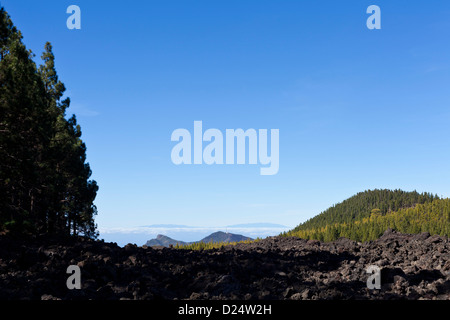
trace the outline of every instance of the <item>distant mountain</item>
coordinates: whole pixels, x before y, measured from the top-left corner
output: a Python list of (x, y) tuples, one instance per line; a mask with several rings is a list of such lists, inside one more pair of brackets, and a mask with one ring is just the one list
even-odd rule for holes
[(152, 228), (196, 228), (192, 226), (183, 225), (171, 224), (155, 224), (151, 225), (146, 225), (141, 227)]
[(213, 243), (220, 242), (235, 242), (247, 240), (253, 240), (251, 238), (236, 234), (229, 233), (227, 232), (217, 231), (199, 241), (202, 242), (206, 243), (213, 242)]
[(229, 228), (284, 228), (284, 229), (289, 227), (280, 224), (268, 223), (249, 223), (245, 224), (238, 224), (226, 226)]
[[(244, 224), (239, 224), (224, 226), (226, 227), (217, 226), (217, 228), (287, 228), (287, 226), (279, 224), (271, 223), (248, 223)], [(151, 225), (146, 225), (141, 227), (150, 228), (168, 228), (166, 229), (175, 228), (200, 228), (196, 226), (181, 225), (175, 224), (153, 224)]]
[(173, 239), (164, 235), (157, 235), (157, 238), (155, 239), (148, 240), (145, 245), (150, 247), (151, 246), (161, 246), (168, 247), (171, 245), (175, 245), (177, 244), (182, 245), (200, 242), (208, 243), (213, 242), (213, 243), (220, 242), (237, 242), (247, 240), (253, 240), (252, 238), (241, 235), (219, 231), (215, 232), (199, 241), (191, 242), (185, 242)]
[(185, 242), (176, 240), (171, 238), (164, 235), (159, 234), (156, 239), (152, 239), (147, 241), (145, 245), (149, 246), (160, 246), (169, 247), (170, 245), (174, 245), (178, 244), (181, 245), (188, 244)]

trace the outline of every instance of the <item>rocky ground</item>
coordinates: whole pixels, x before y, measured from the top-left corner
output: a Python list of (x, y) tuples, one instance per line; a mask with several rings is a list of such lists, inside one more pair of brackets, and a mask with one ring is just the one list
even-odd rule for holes
[[(450, 243), (448, 238), (425, 234), (411, 235), (399, 234), (390, 230), (374, 242), (358, 243), (344, 238), (328, 244), (294, 238), (272, 237), (250, 244), (241, 244), (214, 250), (196, 251), (177, 250), (169, 248), (157, 249), (128, 245), (123, 248), (111, 243), (79, 239), (64, 239), (46, 238), (30, 240), (20, 240), (0, 235), (0, 299), (31, 299), (35, 300), (64, 299), (274, 299), (450, 299)], [(65, 283), (69, 276), (66, 272), (69, 265), (80, 266), (82, 289), (69, 291)], [(381, 290), (368, 290), (366, 283), (369, 276), (365, 271), (370, 264), (381, 267)]]

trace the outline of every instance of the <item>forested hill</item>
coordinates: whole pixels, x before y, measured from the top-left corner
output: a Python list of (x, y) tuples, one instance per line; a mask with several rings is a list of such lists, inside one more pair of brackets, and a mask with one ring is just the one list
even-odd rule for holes
[(394, 190), (382, 189), (384, 190), (375, 189), (361, 192), (344, 201), (333, 206), (302, 224), (293, 229), (293, 231), (302, 230), (324, 226), (328, 224), (341, 223), (347, 223), (369, 217), (373, 209), (379, 209), (381, 214), (385, 214), (391, 211), (397, 211), (398, 209), (412, 207), (416, 205), (430, 202), (440, 197), (427, 193), (420, 194), (415, 191), (411, 192), (407, 192), (400, 190)]
[(429, 232), (433, 234), (450, 235), (450, 199), (441, 199), (437, 196), (429, 193), (407, 192), (400, 190), (375, 190), (362, 192), (328, 209), (285, 234), (308, 239), (315, 239), (325, 241), (331, 241), (341, 237), (345, 237), (359, 241), (373, 240), (377, 238), (389, 227), (405, 233)]

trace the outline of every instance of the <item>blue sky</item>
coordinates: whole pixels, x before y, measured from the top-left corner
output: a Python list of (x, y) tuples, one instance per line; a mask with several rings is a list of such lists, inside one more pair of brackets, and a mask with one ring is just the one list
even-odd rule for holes
[[(96, 202), (99, 214), (96, 220), (100, 228), (120, 228), (169, 223), (202, 226), (210, 226), (257, 222), (268, 222), (294, 226), (314, 216), (330, 206), (366, 189), (385, 188), (425, 191), (448, 197), (450, 193), (450, 80), (450, 1), (248, 1), (171, 1), (1, 0), (17, 27), (23, 32), (25, 44), (39, 57), (47, 40), (52, 43), (56, 57), (56, 68), (73, 103), (68, 113), (75, 113), (81, 126), (93, 175), (100, 187)], [(170, 156), (174, 143), (170, 141), (172, 131), (178, 128), (193, 130), (194, 120), (202, 120), (204, 129), (280, 129), (280, 169), (276, 176), (260, 176), (259, 165), (173, 165)], [(66, 9), (71, 3), (81, 7), (82, 30), (68, 30)], [(368, 30), (366, 8), (374, 3), (381, 8), (381, 30)]]

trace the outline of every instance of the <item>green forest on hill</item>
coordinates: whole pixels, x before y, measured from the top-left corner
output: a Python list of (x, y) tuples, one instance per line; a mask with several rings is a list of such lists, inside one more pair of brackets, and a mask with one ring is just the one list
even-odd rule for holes
[(357, 241), (365, 241), (374, 240), (380, 236), (389, 228), (405, 233), (418, 233), (425, 232), (445, 236), (450, 236), (450, 199), (441, 199), (437, 196), (429, 193), (406, 192), (399, 190), (373, 190), (360, 193), (330, 208), (313, 218), (298, 226), (292, 230), (282, 234), (284, 236), (294, 236), (306, 239), (314, 239), (322, 241), (332, 241), (344, 237)]

